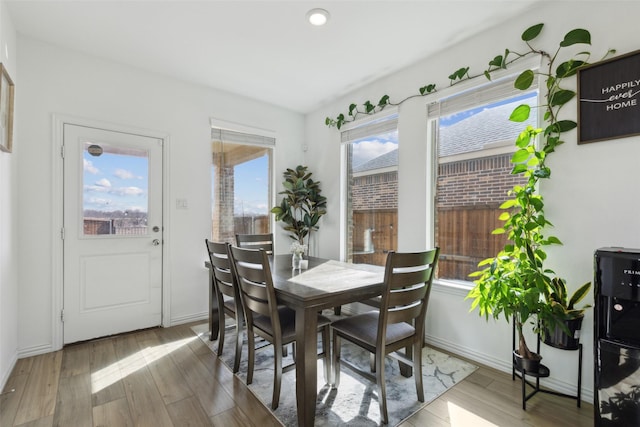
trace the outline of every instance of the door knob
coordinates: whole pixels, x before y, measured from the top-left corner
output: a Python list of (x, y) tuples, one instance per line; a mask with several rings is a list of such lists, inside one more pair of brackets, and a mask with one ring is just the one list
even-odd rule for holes
[(160, 245), (160, 240), (158, 239), (154, 239), (152, 242), (153, 246), (157, 246)]

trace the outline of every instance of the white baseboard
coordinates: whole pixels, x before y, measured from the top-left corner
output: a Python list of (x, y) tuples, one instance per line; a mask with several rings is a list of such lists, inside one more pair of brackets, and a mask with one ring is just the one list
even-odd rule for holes
[(15, 352), (14, 352), (8, 365), (8, 367), (6, 371), (1, 373), (2, 374), (0, 378), (0, 391), (4, 390), (4, 389), (9, 378), (15, 367), (16, 363), (18, 359), (17, 351)]
[(171, 325), (165, 325), (166, 327), (179, 325), (196, 321), (208, 320), (208, 314), (205, 310), (205, 312), (198, 313), (187, 315), (175, 317), (171, 318)]
[(50, 344), (44, 344), (28, 347), (21, 349), (19, 349), (18, 354), (18, 358), (24, 358), (52, 352), (54, 351), (53, 345), (49, 343)]
[[(480, 353), (476, 350), (462, 346), (457, 343), (452, 342), (426, 334), (425, 339), (426, 343), (435, 347), (442, 349), (503, 372), (510, 374), (512, 373), (512, 365), (509, 359), (499, 359), (486, 354)], [(561, 381), (550, 377), (544, 379), (543, 387), (562, 393), (575, 396), (577, 392), (576, 388), (577, 384)], [(581, 400), (592, 404), (594, 395), (592, 389), (585, 389), (584, 384), (581, 393)], [(585, 373), (583, 371), (583, 379)]]

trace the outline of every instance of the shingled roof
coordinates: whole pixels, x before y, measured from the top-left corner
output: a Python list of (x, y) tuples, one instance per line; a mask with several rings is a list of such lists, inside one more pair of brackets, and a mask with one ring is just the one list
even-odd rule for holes
[[(486, 145), (504, 141), (514, 141), (520, 132), (528, 125), (536, 126), (536, 114), (533, 108), (536, 104), (536, 98), (534, 97), (484, 110), (468, 118), (446, 127), (440, 127), (439, 155), (441, 157), (482, 150)], [(527, 121), (523, 123), (513, 122), (509, 120), (512, 111), (519, 105), (523, 103), (532, 106), (532, 113)]]
[(357, 173), (386, 168), (393, 167), (397, 167), (398, 163), (398, 150), (397, 148), (384, 154), (374, 158), (357, 166), (353, 169), (353, 173)]

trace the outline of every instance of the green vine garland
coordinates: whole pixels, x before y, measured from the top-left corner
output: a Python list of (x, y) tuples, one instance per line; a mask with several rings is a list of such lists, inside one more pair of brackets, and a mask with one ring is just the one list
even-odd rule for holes
[[(590, 44), (590, 35), (588, 31), (583, 29), (575, 29), (566, 34), (557, 51), (552, 55), (535, 48), (530, 44), (542, 31), (544, 24), (542, 23), (530, 27), (522, 33), (521, 38), (529, 50), (523, 53), (519, 53), (506, 48), (503, 54), (497, 55), (488, 62), (488, 68), (482, 74), (470, 75), (468, 66), (459, 68), (448, 76), (449, 86), (453, 86), (464, 81), (484, 76), (491, 81), (491, 74), (499, 70), (506, 70), (510, 64), (532, 54), (536, 54), (548, 59), (550, 64), (554, 62), (561, 48), (582, 43)], [(372, 115), (383, 110), (389, 106), (398, 106), (411, 99), (430, 95), (438, 91), (434, 82), (418, 88), (418, 93), (409, 96), (397, 102), (392, 102), (388, 94), (383, 95), (375, 105), (369, 99), (360, 106), (354, 103), (350, 104), (346, 115), (342, 112), (334, 119), (326, 116), (325, 125), (339, 129), (345, 124), (356, 120), (359, 115)], [(567, 67), (567, 70), (557, 70), (565, 76), (570, 72), (574, 72), (579, 68), (588, 64), (587, 60), (562, 63), (560, 67)], [(524, 79), (533, 78), (533, 70), (525, 76), (520, 76)], [(615, 50), (611, 49), (604, 55), (614, 54)], [(570, 92), (565, 92), (559, 97), (568, 96)], [(553, 117), (545, 117), (545, 120), (553, 121)], [(588, 52), (580, 53), (589, 56)], [(521, 79), (520, 84), (525, 83)], [(548, 70), (550, 75), (552, 70)], [(560, 101), (556, 98), (555, 102)]]

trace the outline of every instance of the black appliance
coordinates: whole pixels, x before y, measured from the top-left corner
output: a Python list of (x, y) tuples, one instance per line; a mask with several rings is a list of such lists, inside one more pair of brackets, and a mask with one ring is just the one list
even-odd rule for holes
[(594, 421), (596, 426), (640, 426), (640, 249), (608, 247), (596, 250), (594, 257), (594, 293), (595, 298), (594, 327)]

